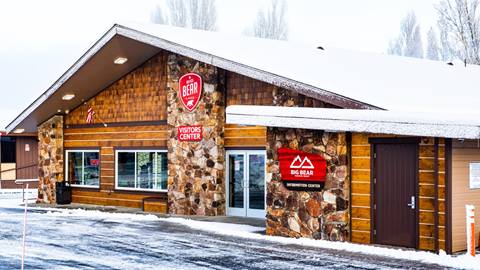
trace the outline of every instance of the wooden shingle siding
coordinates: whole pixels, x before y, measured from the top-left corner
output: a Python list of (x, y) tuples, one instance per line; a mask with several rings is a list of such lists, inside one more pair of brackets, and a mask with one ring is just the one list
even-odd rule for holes
[[(273, 95), (275, 88), (275, 86), (235, 73), (231, 72), (227, 72), (226, 77), (226, 105), (273, 105)], [(255, 147), (266, 147), (266, 128), (257, 126), (244, 126), (229, 124), (225, 124), (225, 147), (230, 148)]]
[(273, 105), (273, 93), (275, 86), (232, 72), (227, 72), (226, 83), (226, 106), (235, 105)]
[(101, 123), (101, 120), (108, 123), (119, 122), (153, 121), (166, 120), (166, 68), (167, 54), (162, 52), (111, 85), (94, 97), (68, 114), (65, 119), (65, 126), (86, 124), (87, 110), (91, 107), (96, 111), (95, 123)]
[[(368, 139), (372, 137), (400, 137), (398, 136), (376, 134), (365, 134), (353, 133), (352, 138), (351, 152), (352, 158), (351, 166), (352, 174), (351, 178), (352, 190), (352, 242), (363, 243), (370, 243), (371, 214), (370, 209), (371, 190), (370, 165), (370, 146)], [(419, 248), (426, 250), (434, 250), (435, 246), (435, 197), (434, 174), (434, 138), (422, 138), (419, 147), (419, 244)], [(445, 147), (444, 140), (440, 138), (438, 150), (439, 178), (438, 192), (439, 222), (438, 226), (439, 236), (439, 248), (445, 250), (445, 199), (446, 195), (445, 182)]]

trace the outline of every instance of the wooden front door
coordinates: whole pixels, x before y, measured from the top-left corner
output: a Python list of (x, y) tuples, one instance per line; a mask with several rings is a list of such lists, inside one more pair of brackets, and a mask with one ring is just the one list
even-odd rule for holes
[(382, 143), (373, 143), (373, 184), (374, 196), (373, 205), (374, 220), (373, 237), (374, 243), (387, 245), (408, 247), (415, 248), (417, 236), (417, 196), (416, 191), (418, 171), (418, 144), (412, 143), (403, 143), (383, 141)]

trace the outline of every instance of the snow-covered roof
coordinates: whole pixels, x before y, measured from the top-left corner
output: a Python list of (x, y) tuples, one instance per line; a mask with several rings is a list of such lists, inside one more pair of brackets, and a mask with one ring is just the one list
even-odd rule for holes
[[(226, 67), (219, 59), (226, 59), (238, 64), (268, 72), (265, 76), (271, 74), (322, 90), (389, 110), (430, 111), (454, 111), (459, 110), (467, 112), (477, 111), (480, 94), (480, 67), (472, 65), (466, 67), (462, 64), (448, 65), (444, 62), (371, 53), (359, 52), (322, 46), (324, 50), (316, 48), (321, 45), (313, 46), (285, 41), (263, 39), (187, 29), (148, 24), (126, 23), (126, 27), (185, 46), (217, 57), (211, 60), (217, 66)], [(237, 65), (231, 69), (238, 69)], [(267, 82), (270, 78), (264, 78)]]
[(467, 115), (455, 113), (429, 113), (423, 112), (419, 113), (391, 111), (369, 110), (341, 109), (294, 107), (257, 106), (245, 105), (233, 105), (226, 108), (226, 122), (230, 124), (255, 125), (274, 127), (301, 128), (336, 131), (362, 132), (414, 136), (439, 137), (465, 139), (480, 139), (480, 114), (472, 115)]
[[(129, 58), (127, 65), (147, 60), (155, 52), (162, 49), (183, 55), (256, 79), (292, 90), (344, 108), (422, 111), (475, 112), (480, 95), (480, 67), (459, 65), (451, 66), (445, 63), (418, 59), (357, 52), (327, 47), (320, 49), (314, 46), (283, 41), (269, 40), (221, 33), (196, 30), (146, 23), (124, 23), (115, 25), (61, 77), (7, 127), (9, 132), (17, 128), (24, 128), (29, 131), (34, 131), (36, 125), (44, 121), (57, 112), (59, 104), (51, 105), (49, 101), (67, 88), (69, 82), (76, 80), (77, 84), (78, 96), (84, 95), (85, 100), (125, 73), (125, 69), (117, 72), (106, 64), (111, 64), (111, 56), (107, 57), (115, 48)], [(106, 66), (102, 70), (111, 72), (104, 77), (83, 75), (81, 70), (92, 70), (101, 66)], [(148, 53), (141, 54), (141, 46), (135, 45), (137, 58), (128, 56), (135, 49), (126, 43), (126, 39), (148, 46)], [(62, 110), (71, 109), (78, 105), (73, 101)], [(86, 86), (92, 78), (97, 80), (96, 85)], [(106, 56), (97, 61), (92, 61), (101, 53)], [(117, 40), (113, 46), (111, 40)]]

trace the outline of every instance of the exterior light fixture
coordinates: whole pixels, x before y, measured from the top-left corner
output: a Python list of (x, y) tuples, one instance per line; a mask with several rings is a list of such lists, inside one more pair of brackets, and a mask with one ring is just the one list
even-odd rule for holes
[(75, 94), (66, 94), (61, 98), (64, 100), (72, 100), (75, 96)]
[(26, 130), (22, 128), (18, 128), (14, 130), (13, 133), (18, 134), (22, 133)]
[(128, 59), (124, 57), (118, 57), (114, 60), (114, 64), (121, 65), (128, 61)]

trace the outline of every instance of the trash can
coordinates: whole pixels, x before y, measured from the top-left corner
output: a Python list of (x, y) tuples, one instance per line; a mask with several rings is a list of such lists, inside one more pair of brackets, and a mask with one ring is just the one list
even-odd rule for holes
[(70, 184), (64, 181), (62, 182), (57, 182), (56, 185), (56, 203), (62, 205), (66, 204), (70, 204), (72, 200), (72, 195), (71, 188)]

